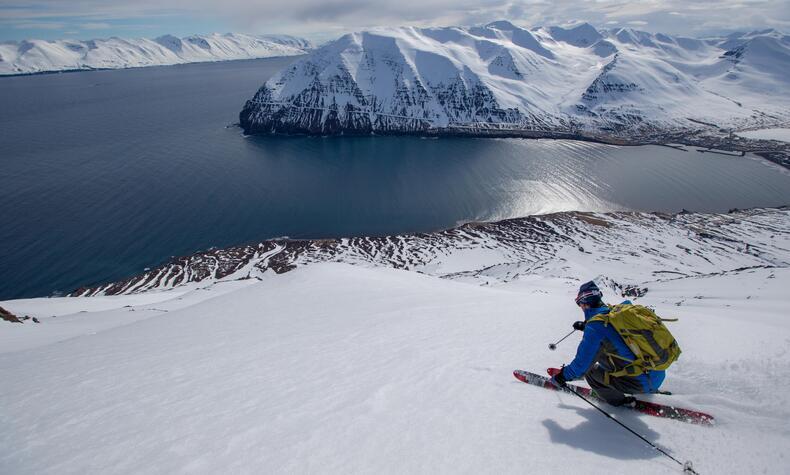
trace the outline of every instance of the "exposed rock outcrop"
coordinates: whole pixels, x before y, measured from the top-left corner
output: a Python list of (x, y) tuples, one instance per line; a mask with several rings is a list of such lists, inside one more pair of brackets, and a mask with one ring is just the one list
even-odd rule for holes
[[(214, 250), (174, 259), (169, 263), (122, 281), (77, 290), (71, 295), (80, 296), (125, 294), (175, 287), (189, 283), (236, 279), (256, 278), (267, 272), (284, 273), (297, 267), (317, 262), (342, 262), (365, 266), (384, 266), (483, 283), (491, 279), (508, 280), (534, 273), (563, 278), (568, 259), (586, 260), (596, 255), (610, 263), (640, 262), (640, 274), (649, 267), (657, 279), (699, 275), (710, 272), (748, 267), (790, 266), (790, 208), (786, 208), (739, 210), (722, 214), (681, 213), (675, 214), (626, 212), (610, 213), (588, 213), (568, 212), (514, 219), (491, 223), (471, 223), (452, 229), (435, 233), (319, 240), (269, 240), (254, 244)], [(642, 296), (648, 288), (627, 282), (615, 282), (609, 286), (621, 295)], [(464, 262), (479, 262), (475, 270), (460, 270), (452, 264), (456, 257)]]

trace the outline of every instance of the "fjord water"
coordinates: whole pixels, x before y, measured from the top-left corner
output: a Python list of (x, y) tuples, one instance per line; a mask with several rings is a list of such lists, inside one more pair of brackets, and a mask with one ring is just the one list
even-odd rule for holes
[(431, 231), (474, 220), (491, 220), (564, 210), (613, 210), (617, 209), (723, 211), (735, 207), (772, 206), (790, 203), (790, 174), (760, 159), (680, 151), (665, 147), (620, 147), (569, 141), (505, 139), (424, 139), (408, 137), (311, 138), (307, 137), (243, 137), (235, 124), (242, 105), (273, 72), (291, 62), (292, 57), (261, 60), (5, 78), (0, 81), (0, 299), (44, 295), (132, 275), (163, 262), (171, 256), (281, 236), (312, 238)]

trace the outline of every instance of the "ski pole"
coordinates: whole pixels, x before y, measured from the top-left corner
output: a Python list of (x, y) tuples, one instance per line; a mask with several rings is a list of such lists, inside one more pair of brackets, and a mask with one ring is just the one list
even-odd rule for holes
[(606, 416), (606, 417), (615, 422), (636, 436), (656, 450), (681, 466), (686, 474), (699, 475), (693, 468), (691, 461), (683, 463), (629, 427), (615, 418), (610, 414), (589, 400), (569, 386), (565, 386), (569, 391), (577, 396)]
[(569, 333), (565, 336), (555, 343), (551, 343), (548, 345), (549, 349), (553, 351), (556, 350), (558, 344), (571, 335), (577, 330), (575, 329)]

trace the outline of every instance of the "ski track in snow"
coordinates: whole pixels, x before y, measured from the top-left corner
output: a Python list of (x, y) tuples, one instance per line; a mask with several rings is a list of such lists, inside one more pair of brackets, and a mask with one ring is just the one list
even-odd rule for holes
[[(611, 303), (628, 284), (648, 293), (631, 299), (681, 321), (670, 324), (684, 352), (669, 372), (665, 387), (675, 395), (647, 397), (714, 414), (718, 424), (707, 428), (614, 410), (617, 418), (682, 460), (692, 460), (699, 473), (787, 473), (790, 406), (790, 322), (786, 317), (790, 276), (790, 209), (762, 209), (717, 215), (621, 213), (569, 213), (467, 227), (436, 234), (323, 242), (310, 252), (294, 253), (290, 241), (277, 241), (246, 254), (238, 248), (190, 257), (210, 269), (200, 281), (140, 280), (121, 283), (130, 294), (0, 301), (2, 307), (18, 315), (38, 316), (42, 323), (0, 323), (0, 473), (503, 473), (678, 473), (678, 467), (574, 397), (525, 385), (512, 378), (512, 369), (542, 370), (570, 361), (580, 337), (574, 335), (552, 352), (546, 349), (582, 317), (572, 300), (579, 283), (595, 276)], [(183, 275), (202, 275), (201, 267), (181, 267)], [(167, 275), (171, 268), (164, 266), (150, 275)]]

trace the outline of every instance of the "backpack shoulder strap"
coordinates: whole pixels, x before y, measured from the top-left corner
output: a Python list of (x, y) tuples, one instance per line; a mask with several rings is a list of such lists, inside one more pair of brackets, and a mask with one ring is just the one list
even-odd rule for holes
[(603, 322), (605, 326), (610, 324), (610, 319), (613, 314), (622, 310), (628, 305), (626, 304), (609, 305), (605, 304), (609, 309), (609, 312), (603, 313), (598, 314), (590, 318), (586, 323), (595, 322)]
[(608, 314), (599, 314), (592, 317), (586, 321), (586, 323), (601, 322), (603, 322), (605, 326), (609, 324), (609, 319)]

